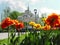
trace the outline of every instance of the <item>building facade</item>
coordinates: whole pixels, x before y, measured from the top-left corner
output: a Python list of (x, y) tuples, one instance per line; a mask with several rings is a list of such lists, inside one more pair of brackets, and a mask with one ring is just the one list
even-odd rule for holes
[[(35, 16), (29, 9), (29, 5), (26, 11), (25, 9), (25, 11), (22, 16), (18, 16), (18, 20), (25, 22), (27, 22), (27, 23), (31, 21), (35, 21)], [(39, 20), (39, 18), (38, 13), (36, 17), (37, 23)]]

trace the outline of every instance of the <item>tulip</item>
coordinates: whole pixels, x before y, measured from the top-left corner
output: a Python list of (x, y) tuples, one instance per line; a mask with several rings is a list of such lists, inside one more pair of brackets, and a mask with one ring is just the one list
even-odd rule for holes
[(14, 24), (14, 22), (8, 17), (2, 21), (1, 25), (2, 29), (4, 29)]
[(51, 26), (52, 27), (56, 26), (56, 24), (59, 24), (59, 19), (58, 21), (59, 17), (58, 14), (52, 13), (52, 14), (48, 16), (45, 22), (47, 24)]
[(35, 22), (30, 22), (29, 25), (34, 26), (35, 24)]
[(45, 27), (44, 25), (42, 29), (45, 30), (50, 30), (51, 28), (51, 26), (49, 25), (45, 25)]
[(33, 27), (36, 29), (40, 29), (41, 27), (41, 25), (39, 24), (35, 24)]
[(16, 24), (15, 25), (16, 28), (19, 32), (19, 28), (20, 29), (24, 28), (24, 24), (22, 23), (18, 23)]

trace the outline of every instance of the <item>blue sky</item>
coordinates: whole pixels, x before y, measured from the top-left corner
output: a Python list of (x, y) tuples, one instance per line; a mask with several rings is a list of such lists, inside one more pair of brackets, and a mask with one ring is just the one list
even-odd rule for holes
[[(35, 8), (38, 10), (40, 16), (41, 13), (49, 13), (47, 14), (55, 12), (56, 13), (60, 14), (60, 0), (0, 0), (0, 19), (1, 19), (1, 14), (2, 14), (4, 9), (8, 6), (12, 9), (10, 10), (16, 10), (22, 12), (24, 12), (27, 8), (27, 7), (29, 3), (30, 10), (33, 12)], [(1, 21), (1, 20), (0, 20), (0, 21)]]

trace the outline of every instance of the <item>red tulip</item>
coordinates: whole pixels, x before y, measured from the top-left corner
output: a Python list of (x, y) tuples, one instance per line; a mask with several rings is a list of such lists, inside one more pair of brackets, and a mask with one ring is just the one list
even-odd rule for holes
[(1, 25), (2, 29), (7, 28), (9, 26), (14, 24), (13, 20), (12, 20), (8, 17), (2, 21)]
[(59, 17), (57, 14), (53, 13), (49, 16), (48, 17), (45, 22), (46, 22), (46, 24), (50, 25), (52, 27), (56, 26), (56, 24), (59, 24), (59, 19), (58, 21)]
[(16, 29), (19, 30), (23, 28), (24, 28), (24, 24), (22, 23), (19, 23), (15, 24)]

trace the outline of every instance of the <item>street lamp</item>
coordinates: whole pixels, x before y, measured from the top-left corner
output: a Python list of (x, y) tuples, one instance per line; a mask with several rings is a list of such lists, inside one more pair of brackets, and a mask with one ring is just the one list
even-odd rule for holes
[(34, 9), (35, 17), (35, 22), (37, 23), (36, 17), (37, 11), (37, 9)]

